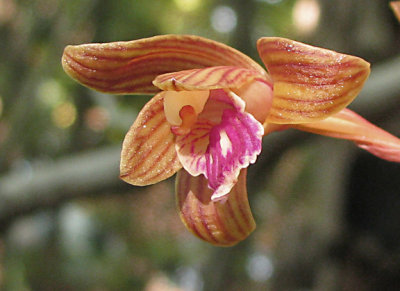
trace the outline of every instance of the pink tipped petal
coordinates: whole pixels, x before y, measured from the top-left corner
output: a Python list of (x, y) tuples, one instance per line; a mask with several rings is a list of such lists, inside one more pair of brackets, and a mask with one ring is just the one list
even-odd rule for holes
[(211, 67), (199, 69), (186, 70), (178, 72), (169, 73), (159, 76), (154, 80), (153, 84), (162, 90), (171, 90), (175, 91), (186, 90), (206, 90), (222, 88), (236, 88), (240, 87), (244, 84), (257, 78), (265, 78), (260, 73), (254, 70), (250, 70), (245, 68), (228, 66), (214, 66), (216, 67)]
[(97, 90), (116, 94), (133, 93), (154, 93), (160, 91), (151, 83), (156, 76), (170, 72), (214, 66), (236, 66), (250, 69), (265, 74), (265, 70), (250, 58), (238, 51), (221, 43), (200, 37), (188, 35), (163, 35), (131, 41), (121, 42), (87, 44), (74, 46), (67, 46), (62, 57), (62, 64), (64, 69), (72, 78), (89, 87)]
[(169, 123), (167, 122), (164, 113), (162, 94), (159, 94), (149, 101), (139, 114), (136, 120), (128, 132), (124, 140), (121, 154), (120, 173), (120, 178), (131, 184), (140, 186), (153, 184), (163, 180), (171, 176), (182, 167), (176, 154), (174, 136), (171, 132)]
[(176, 186), (177, 203), (181, 219), (187, 228), (196, 236), (205, 241), (218, 246), (230, 246), (234, 245), (248, 237), (255, 228), (255, 224), (247, 198), (246, 183), (246, 169), (243, 168), (236, 184), (231, 190), (225, 201), (213, 201), (211, 198), (213, 191), (207, 187), (207, 181), (204, 176), (193, 177), (184, 170), (178, 171)]
[(400, 20), (400, 1), (392, 1), (391, 3), (390, 1), (390, 6), (392, 9), (394, 13), (398, 20), (399, 22)]
[[(243, 110), (243, 104), (241, 100), (232, 99), (228, 96), (235, 98), (233, 94), (229, 95), (222, 90), (213, 90), (205, 107), (204, 114), (200, 114), (196, 125), (188, 135), (177, 137), (177, 148), (178, 156), (183, 166), (191, 175), (196, 176), (203, 173), (208, 180), (208, 185), (214, 192), (211, 199), (215, 200), (222, 199), (232, 188), (236, 183), (240, 170), (247, 167), (256, 161), (256, 157), (261, 151), (261, 140), (264, 132), (263, 127), (252, 115)], [(213, 114), (214, 120), (207, 116)], [(218, 115), (218, 119), (214, 118)]]
[(394, 136), (369, 122), (354, 112), (348, 109), (344, 109), (338, 113), (322, 121), (312, 123), (293, 125), (292, 127), (305, 131), (311, 132), (332, 137), (346, 139), (354, 141), (358, 146), (366, 150), (380, 158), (390, 161), (396, 162), (400, 162), (400, 139)]
[(319, 48), (282, 38), (271, 37), (260, 39), (257, 44), (259, 53), (274, 82), (274, 97), (272, 107), (266, 122), (293, 124), (321, 120), (345, 108), (359, 93), (370, 72), (369, 64), (360, 58), (335, 52), (330, 50)]

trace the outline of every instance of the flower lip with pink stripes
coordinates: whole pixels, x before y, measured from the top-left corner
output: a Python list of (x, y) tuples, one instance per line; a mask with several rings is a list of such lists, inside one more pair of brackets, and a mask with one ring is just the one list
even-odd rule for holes
[(267, 71), (249, 57), (224, 44), (200, 37), (188, 35), (164, 35), (134, 41), (99, 44), (88, 44), (66, 47), (62, 59), (63, 68), (70, 76), (86, 86), (104, 92), (119, 94), (156, 94), (142, 109), (125, 138), (121, 155), (121, 179), (134, 185), (147, 185), (159, 182), (180, 171), (177, 177), (176, 192), (180, 216), (187, 228), (198, 237), (213, 244), (223, 246), (233, 245), (247, 237), (256, 228), (247, 199), (246, 182), (246, 168), (255, 162), (261, 151), (262, 137), (272, 131), (290, 127), (325, 135), (354, 141), (361, 147), (382, 158), (400, 162), (400, 143), (398, 139), (345, 108), (359, 93), (370, 72), (369, 63), (359, 58), (277, 37), (261, 38), (257, 43), (258, 51)]

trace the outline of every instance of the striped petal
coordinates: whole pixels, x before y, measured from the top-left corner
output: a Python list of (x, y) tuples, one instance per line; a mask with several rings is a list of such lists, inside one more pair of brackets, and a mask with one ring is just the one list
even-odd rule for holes
[(256, 227), (251, 211), (247, 197), (246, 184), (246, 169), (243, 169), (238, 177), (238, 181), (232, 189), (227, 197), (226, 201), (215, 201), (211, 200), (212, 192), (207, 186), (207, 181), (204, 176), (193, 177), (184, 170), (178, 172), (176, 183), (176, 187), (177, 203), (181, 219), (187, 228), (197, 237), (205, 241), (218, 246), (231, 246), (247, 238)]
[(70, 76), (86, 86), (97, 90), (116, 94), (143, 93), (154, 93), (160, 91), (151, 83), (156, 76), (170, 72), (214, 66), (236, 66), (265, 73), (261, 66), (245, 55), (234, 49), (221, 43), (200, 37), (188, 35), (164, 35), (124, 42), (120, 42), (88, 44), (66, 47), (62, 59), (63, 68)]
[(391, 3), (390, 1), (390, 6), (392, 9), (394, 13), (398, 20), (399, 22), (400, 20), (400, 1), (392, 1)]
[(161, 94), (158, 94), (146, 104), (139, 114), (136, 120), (128, 132), (123, 143), (121, 155), (120, 172), (121, 179), (131, 184), (141, 186), (156, 183), (165, 179), (171, 176), (179, 170), (181, 166), (176, 153), (174, 136), (171, 132), (169, 123), (166, 120), (164, 113), (163, 99)]
[(357, 57), (347, 55), (328, 50), (307, 45), (287, 39), (271, 37), (272, 38), (261, 38), (257, 44), (259, 53), (274, 82), (274, 97), (272, 106), (267, 122), (286, 124), (294, 124), (321, 120), (345, 108), (360, 92), (370, 72), (369, 63)]
[(392, 135), (380, 128), (372, 124), (354, 112), (348, 109), (344, 109), (338, 113), (322, 121), (312, 123), (293, 125), (292, 127), (305, 131), (311, 132), (332, 137), (345, 139), (354, 141), (358, 146), (366, 150), (380, 158), (390, 161), (396, 162), (400, 162), (400, 139)]
[(191, 175), (196, 176), (203, 174), (208, 180), (209, 187), (213, 190), (212, 199), (216, 200), (224, 198), (236, 183), (240, 170), (255, 162), (258, 155), (261, 151), (261, 140), (264, 132), (262, 124), (257, 121), (252, 115), (244, 111), (244, 102), (233, 94), (229, 95), (223, 90), (211, 90), (209, 99), (206, 104), (203, 113), (198, 116), (198, 120), (192, 129), (189, 134), (177, 137), (176, 146), (179, 158), (183, 166)]
[(182, 71), (169, 73), (158, 76), (154, 81), (153, 84), (162, 90), (171, 90), (175, 91), (186, 90), (206, 90), (222, 88), (238, 88), (247, 83), (257, 78), (264, 79), (265, 77), (257, 71), (239, 67), (227, 66), (217, 66), (215, 67), (211, 67), (199, 69), (186, 70)]

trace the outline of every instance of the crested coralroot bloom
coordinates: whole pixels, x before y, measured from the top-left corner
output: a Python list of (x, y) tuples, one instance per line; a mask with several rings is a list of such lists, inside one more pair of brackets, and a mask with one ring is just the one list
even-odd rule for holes
[(393, 11), (399, 22), (400, 20), (400, 1), (393, 1), (389, 3), (391, 8), (392, 8)]
[(88, 44), (66, 47), (62, 59), (63, 68), (72, 78), (89, 87), (99, 91), (115, 94), (156, 94), (141, 111), (126, 136), (122, 148), (120, 170), (122, 180), (134, 185), (149, 185), (166, 179), (177, 172), (176, 189), (177, 203), (181, 219), (187, 228), (198, 237), (213, 244), (223, 246), (233, 245), (247, 237), (256, 227), (248, 202), (246, 187), (246, 168), (255, 162), (261, 151), (262, 137), (272, 131), (293, 128), (338, 138), (348, 139), (381, 158), (400, 162), (400, 140), (370, 123), (346, 107), (359, 93), (370, 72), (369, 63), (359, 58), (281, 38), (269, 37), (259, 39), (257, 43), (258, 51), (267, 71), (254, 61), (238, 51), (221, 43), (196, 36), (184, 35), (164, 35), (134, 41), (99, 44)]

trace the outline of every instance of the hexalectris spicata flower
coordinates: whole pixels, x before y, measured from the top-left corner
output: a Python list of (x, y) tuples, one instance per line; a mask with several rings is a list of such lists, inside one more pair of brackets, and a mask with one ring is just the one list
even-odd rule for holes
[(400, 1), (393, 1), (389, 3), (395, 15), (399, 22), (400, 20)]
[(66, 47), (62, 60), (63, 69), (73, 78), (85, 85), (100, 91), (116, 94), (150, 93), (156, 95), (145, 105), (125, 137), (121, 155), (121, 179), (134, 185), (146, 185), (156, 183), (177, 173), (176, 192), (181, 219), (189, 230), (200, 238), (215, 245), (228, 246), (243, 240), (255, 229), (255, 223), (247, 200), (246, 183), (246, 168), (254, 162), (261, 151), (261, 138), (268, 133), (292, 127), (316, 133), (355, 141), (359, 146), (382, 158), (400, 162), (400, 140), (373, 125), (355, 113), (345, 108), (359, 93), (370, 72), (369, 63), (359, 58), (281, 38), (261, 38), (256, 45), (268, 72), (254, 61), (238, 51), (221, 43), (195, 36), (185, 35), (166, 35), (132, 41), (100, 44), (89, 44)]

